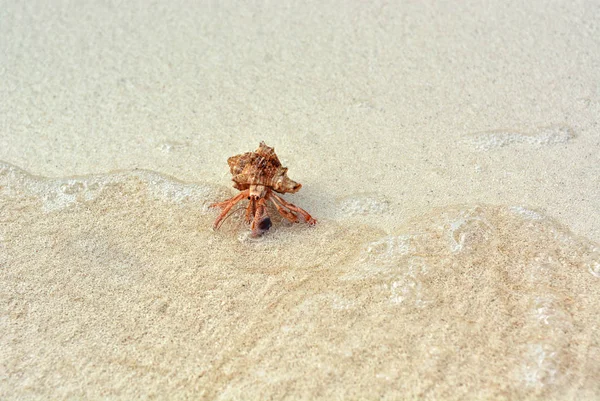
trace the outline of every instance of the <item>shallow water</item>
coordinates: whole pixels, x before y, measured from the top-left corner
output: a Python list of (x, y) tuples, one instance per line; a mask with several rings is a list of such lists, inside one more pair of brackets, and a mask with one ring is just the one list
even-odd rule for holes
[(0, 164), (0, 287), (1, 307), (0, 344), (3, 373), (0, 377), (0, 398), (76, 398), (160, 396), (146, 393), (150, 387), (179, 398), (198, 396), (212, 399), (299, 398), (308, 393), (323, 399), (425, 397), (449, 399), (480, 398), (592, 398), (600, 394), (600, 336), (596, 329), (600, 323), (600, 247), (539, 212), (520, 205), (452, 205), (412, 217), (392, 231), (364, 223), (371, 216), (395, 212), (384, 197), (376, 193), (356, 193), (337, 200), (337, 214), (313, 227), (288, 224), (275, 217), (273, 229), (261, 239), (252, 239), (238, 216), (231, 217), (217, 233), (210, 228), (216, 213), (206, 206), (231, 194), (228, 189), (201, 182), (187, 183), (153, 172), (139, 170), (64, 179), (38, 178), (7, 164)]

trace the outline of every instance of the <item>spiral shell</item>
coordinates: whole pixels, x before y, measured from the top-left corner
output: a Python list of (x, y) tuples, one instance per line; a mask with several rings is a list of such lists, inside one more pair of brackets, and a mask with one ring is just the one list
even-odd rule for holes
[(252, 185), (261, 185), (280, 193), (296, 193), (302, 185), (292, 180), (287, 177), (287, 168), (282, 166), (273, 148), (268, 146), (262, 141), (255, 152), (248, 152), (230, 157), (228, 163), (230, 167), (230, 171), (233, 176), (234, 187), (239, 190), (246, 190)]

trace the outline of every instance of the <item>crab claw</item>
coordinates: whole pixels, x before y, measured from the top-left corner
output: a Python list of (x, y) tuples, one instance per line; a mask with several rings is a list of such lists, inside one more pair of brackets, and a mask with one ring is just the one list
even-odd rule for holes
[(265, 205), (266, 201), (266, 198), (262, 198), (257, 201), (255, 216), (251, 224), (252, 236), (254, 237), (258, 237), (265, 233), (272, 225), (271, 219), (267, 213), (267, 209)]
[(269, 216), (266, 216), (260, 220), (252, 230), (252, 235), (253, 237), (257, 237), (261, 236), (267, 231), (268, 231), (272, 224), (271, 220)]

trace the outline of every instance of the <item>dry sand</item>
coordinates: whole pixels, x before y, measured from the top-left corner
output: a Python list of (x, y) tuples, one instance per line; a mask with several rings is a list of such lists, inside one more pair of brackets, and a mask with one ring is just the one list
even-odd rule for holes
[[(0, 262), (0, 399), (600, 399), (600, 165), (600, 8), (594, 2), (389, 2), (358, 1), (198, 5), (172, 2), (87, 2), (76, 5), (58, 2), (0, 2)], [(256, 148), (260, 139), (275, 147), (291, 178), (304, 184), (299, 194), (285, 196), (318, 218), (318, 226), (290, 225), (275, 217), (273, 229), (261, 239), (250, 238), (238, 215), (229, 219), (218, 233), (210, 229), (216, 213), (206, 206), (233, 194), (226, 158)]]

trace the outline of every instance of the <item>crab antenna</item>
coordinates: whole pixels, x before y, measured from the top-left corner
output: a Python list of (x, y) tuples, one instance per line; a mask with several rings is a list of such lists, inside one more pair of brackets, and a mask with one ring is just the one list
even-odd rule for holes
[(239, 206), (239, 207), (228, 213), (219, 223), (216, 227), (216, 229), (219, 229), (224, 222), (230, 217), (241, 210), (246, 208), (246, 206)]

